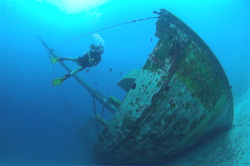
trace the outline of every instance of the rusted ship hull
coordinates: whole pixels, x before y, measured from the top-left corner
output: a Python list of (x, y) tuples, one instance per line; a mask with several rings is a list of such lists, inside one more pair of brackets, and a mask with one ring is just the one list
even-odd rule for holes
[(159, 39), (159, 41), (150, 55), (142, 70), (137, 73), (126, 97), (112, 119), (104, 129), (92, 151), (94, 158), (101, 163), (108, 164), (149, 164), (161, 162), (182, 151), (196, 143), (206, 135), (212, 132), (221, 130), (231, 126), (233, 118), (233, 99), (230, 85), (223, 69), (213, 53), (205, 43), (186, 25), (180, 20), (166, 10), (162, 9), (159, 13), (159, 18), (156, 24), (156, 35)]

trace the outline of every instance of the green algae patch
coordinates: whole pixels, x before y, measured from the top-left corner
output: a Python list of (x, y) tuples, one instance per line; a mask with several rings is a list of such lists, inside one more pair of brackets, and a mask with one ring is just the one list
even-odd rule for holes
[(188, 109), (190, 107), (190, 103), (185, 103), (185, 109)]
[(167, 46), (168, 46), (169, 42), (168, 38), (166, 37), (162, 39), (160, 39), (158, 44), (160, 45), (157, 51), (156, 53), (155, 51), (155, 57), (161, 62), (165, 62), (166, 60), (167, 55), (168, 55), (167, 53), (169, 49)]
[(174, 109), (176, 107), (175, 103), (171, 103), (170, 105), (170, 109)]
[(218, 63), (216, 58), (213, 58), (211, 55), (207, 54), (204, 50), (203, 52), (199, 51), (193, 51), (193, 49), (188, 49), (190, 50), (187, 50), (186, 54), (183, 58), (176, 72), (177, 77), (182, 81), (195, 96), (199, 98), (201, 102), (208, 110), (212, 110), (223, 92), (228, 91), (227, 87), (226, 86), (226, 81), (223, 76), (222, 78), (223, 72), (222, 74), (223, 70)]

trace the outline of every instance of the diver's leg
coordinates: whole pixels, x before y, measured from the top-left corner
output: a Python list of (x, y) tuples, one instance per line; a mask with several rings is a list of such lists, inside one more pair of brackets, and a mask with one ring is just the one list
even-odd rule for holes
[(78, 58), (76, 57), (77, 58), (73, 57), (75, 58), (69, 57), (64, 57), (66, 58), (60, 57), (51, 57), (50, 60), (52, 64), (66, 60), (69, 61), (78, 62)]
[(64, 82), (64, 81), (73, 75), (74, 75), (80, 71), (82, 71), (84, 68), (81, 66), (80, 66), (74, 70), (69, 74), (67, 74), (62, 77), (55, 79), (52, 80), (52, 84), (53, 86), (57, 86)]
[(63, 57), (65, 58), (61, 58), (61, 60), (64, 60), (76, 62), (78, 61), (78, 57)]
[(84, 68), (81, 66), (79, 66), (79, 67), (72, 71), (71, 72), (71, 73), (69, 74), (74, 75), (79, 72), (83, 70)]

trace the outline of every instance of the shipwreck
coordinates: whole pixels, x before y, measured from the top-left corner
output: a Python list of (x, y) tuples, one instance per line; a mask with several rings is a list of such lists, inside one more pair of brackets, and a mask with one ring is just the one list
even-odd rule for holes
[[(132, 71), (123, 77), (117, 84), (127, 92), (126, 98), (120, 102), (113, 97), (107, 99), (97, 91), (92, 89), (77, 76), (75, 77), (91, 94), (95, 98), (109, 110), (114, 113), (113, 118), (109, 121), (104, 120), (101, 116), (96, 115), (98, 121), (104, 126), (96, 141), (91, 151), (91, 157), (100, 164), (150, 164), (159, 163), (166, 160), (192, 146), (211, 133), (224, 130), (231, 127), (233, 119), (233, 98), (230, 84), (222, 67), (214, 54), (206, 44), (195, 32), (179, 19), (165, 9), (161, 9), (159, 12), (153, 11), (158, 17), (155, 35), (159, 40), (142, 69)], [(41, 40), (45, 46), (53, 56), (57, 55)], [(68, 71), (72, 71), (66, 65), (61, 62)]]

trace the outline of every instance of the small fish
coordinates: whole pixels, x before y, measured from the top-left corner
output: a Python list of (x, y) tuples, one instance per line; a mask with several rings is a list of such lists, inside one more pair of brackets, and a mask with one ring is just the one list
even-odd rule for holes
[(97, 85), (98, 83), (99, 82), (94, 82), (94, 85)]
[(150, 41), (152, 42), (152, 37)]
[(89, 72), (89, 69), (87, 69), (86, 72)]
[(120, 75), (122, 75), (122, 72), (120, 72)]
[(114, 68), (110, 68), (109, 71), (111, 72), (113, 69)]

